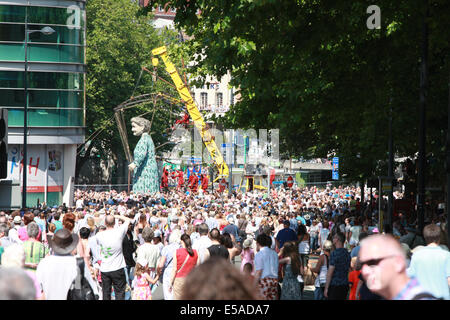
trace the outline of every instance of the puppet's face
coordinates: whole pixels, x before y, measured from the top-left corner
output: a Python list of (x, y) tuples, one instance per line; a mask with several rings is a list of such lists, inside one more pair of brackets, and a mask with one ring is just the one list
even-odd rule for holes
[(132, 131), (134, 136), (141, 136), (144, 132), (145, 127), (135, 122), (132, 122)]

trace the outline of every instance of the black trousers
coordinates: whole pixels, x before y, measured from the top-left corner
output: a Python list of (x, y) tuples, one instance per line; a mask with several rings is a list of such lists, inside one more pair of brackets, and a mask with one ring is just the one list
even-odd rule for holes
[(346, 300), (348, 295), (349, 286), (348, 285), (346, 286), (329, 286), (328, 293), (328, 300)]
[(120, 269), (115, 271), (109, 272), (101, 272), (102, 284), (102, 288), (103, 300), (111, 300), (111, 293), (112, 287), (114, 287), (115, 297), (116, 300), (125, 300), (126, 278), (124, 269)]

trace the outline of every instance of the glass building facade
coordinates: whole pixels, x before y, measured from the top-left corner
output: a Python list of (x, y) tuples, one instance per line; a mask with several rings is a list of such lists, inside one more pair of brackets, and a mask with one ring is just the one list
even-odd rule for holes
[[(85, 10), (85, 0), (0, 0), (0, 107), (8, 109), (9, 147), (17, 152), (15, 161), (22, 152), (25, 96), (25, 75), (28, 80), (28, 101), (27, 124), (30, 129), (27, 146), (31, 143), (37, 151), (40, 145), (42, 156), (46, 158), (44, 171), (49, 171), (50, 162), (47, 145), (52, 145), (62, 153), (60, 159), (66, 159), (60, 168), (64, 173), (61, 189), (53, 187), (52, 192), (58, 191), (59, 195), (49, 195), (49, 180), (34, 183), (42, 185), (44, 194), (37, 195), (42, 188), (27, 189), (27, 205), (34, 205), (36, 199), (40, 196), (40, 203), (45, 199), (55, 199), (55, 203), (61, 200), (66, 189), (67, 181), (75, 169), (75, 159), (68, 162), (69, 156), (67, 152), (73, 154), (73, 148), (84, 141), (85, 111), (85, 47), (86, 43)], [(12, 153), (11, 156), (11, 180), (21, 181), (20, 166), (14, 165)], [(55, 32), (50, 35), (30, 31), (42, 29), (44, 27), (51, 27)], [(25, 73), (25, 38), (28, 34), (27, 51), (28, 69)], [(64, 165), (73, 166), (73, 170), (65, 170)], [(15, 168), (19, 170), (18, 175), (14, 173)], [(34, 160), (27, 159), (27, 164)]]

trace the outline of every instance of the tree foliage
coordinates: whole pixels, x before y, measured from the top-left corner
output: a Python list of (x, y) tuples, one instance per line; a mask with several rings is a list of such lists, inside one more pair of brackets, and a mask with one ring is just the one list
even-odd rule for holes
[[(114, 108), (126, 100), (139, 95), (160, 92), (177, 97), (176, 91), (166, 84), (160, 81), (153, 82), (152, 75), (141, 70), (143, 66), (152, 71), (151, 56), (151, 50), (162, 45), (167, 45), (177, 52), (180, 45), (178, 35), (175, 31), (165, 30), (157, 30), (152, 26), (152, 15), (143, 16), (137, 3), (126, 0), (90, 0), (87, 4), (87, 36), (86, 61), (87, 65), (86, 84), (86, 139), (90, 141), (83, 153), (84, 157), (80, 155), (77, 160), (78, 170), (94, 152), (103, 159), (109, 156), (117, 159), (120, 155), (125, 158), (117, 126), (114, 117)], [(153, 117), (152, 136), (156, 146), (166, 143), (168, 138), (167, 130), (172, 124), (180, 110), (180, 105), (159, 99), (155, 105), (151, 101), (125, 111), (125, 115), (129, 141), (131, 152), (137, 142), (137, 138), (132, 136), (129, 120), (132, 116), (142, 115), (150, 121)], [(164, 78), (169, 78), (165, 70), (157, 69), (158, 75)], [(171, 146), (168, 144), (157, 150), (160, 152), (165, 151)], [(156, 106), (159, 111), (152, 114)]]
[[(370, 15), (365, 10), (373, 3), (369, 1), (279, 0), (185, 0), (155, 1), (151, 4), (168, 5), (178, 10), (174, 22), (192, 38), (188, 43), (190, 56), (197, 62), (190, 72), (203, 76), (210, 74), (220, 77), (230, 70), (232, 77), (232, 85), (239, 89), (240, 99), (221, 120), (225, 125), (236, 128), (280, 128), (281, 151), (293, 156), (316, 157), (340, 156), (341, 160), (340, 171), (346, 174), (349, 180), (361, 180), (372, 175), (387, 175), (388, 128), (389, 110), (392, 105), (394, 147), (396, 155), (414, 157), (418, 149), (420, 70), (423, 22), (426, 10), (425, 1), (381, 0), (376, 3), (381, 9), (381, 29), (369, 30), (365, 24)], [(450, 30), (449, 23), (450, 3), (444, 0), (429, 0), (429, 78), (427, 116), (427, 150), (430, 161), (429, 172), (438, 178), (443, 169), (449, 70), (450, 65), (449, 48)]]

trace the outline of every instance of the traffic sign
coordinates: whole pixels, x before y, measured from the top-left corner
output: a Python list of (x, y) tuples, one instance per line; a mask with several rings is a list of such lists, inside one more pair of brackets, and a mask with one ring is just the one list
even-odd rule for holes
[(293, 180), (292, 176), (289, 176), (287, 179), (287, 186), (290, 188), (292, 188), (293, 184)]

